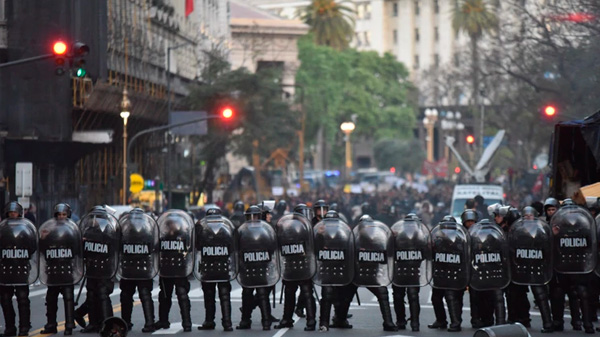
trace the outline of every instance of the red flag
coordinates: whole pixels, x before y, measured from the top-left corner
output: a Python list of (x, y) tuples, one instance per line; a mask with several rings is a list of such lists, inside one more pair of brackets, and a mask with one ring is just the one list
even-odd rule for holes
[(187, 17), (193, 12), (194, 8), (194, 0), (186, 0), (185, 9), (185, 17)]

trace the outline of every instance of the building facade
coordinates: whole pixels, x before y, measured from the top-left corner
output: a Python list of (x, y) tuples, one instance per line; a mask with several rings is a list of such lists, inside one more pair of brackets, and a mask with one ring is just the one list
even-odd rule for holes
[[(33, 162), (34, 192), (30, 200), (38, 204), (38, 212), (42, 219), (48, 218), (53, 203), (69, 202), (80, 215), (92, 204), (121, 204), (124, 121), (120, 116), (123, 92), (126, 87), (131, 106), (127, 129), (130, 138), (140, 131), (154, 126), (167, 124), (169, 120), (168, 105), (173, 110), (186, 109), (181, 100), (189, 91), (189, 86), (200, 79), (203, 50), (216, 43), (227, 45), (231, 42), (228, 23), (229, 8), (228, 0), (195, 0), (191, 9), (181, 0), (65, 0), (46, 1), (25, 0), (0, 0), (0, 63), (49, 53), (53, 41), (64, 40), (69, 46), (75, 41), (82, 41), (91, 48), (85, 64), (86, 77), (77, 77), (71, 69), (61, 76), (55, 75), (55, 63), (53, 58), (0, 69), (0, 129), (1, 138), (0, 168), (5, 190), (0, 201), (16, 199), (13, 183), (16, 162)], [(179, 137), (168, 137), (162, 132), (140, 137), (134, 144), (128, 159), (130, 171), (149, 178), (165, 179), (168, 169), (166, 152), (172, 151), (172, 161), (178, 160), (177, 143), (185, 140)], [(172, 185), (181, 184), (183, 179), (173, 173)], [(94, 139), (94, 132), (99, 132), (104, 140)]]

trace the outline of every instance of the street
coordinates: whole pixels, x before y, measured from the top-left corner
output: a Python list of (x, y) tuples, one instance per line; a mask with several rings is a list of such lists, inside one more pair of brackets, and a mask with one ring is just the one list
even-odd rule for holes
[[(472, 336), (476, 330), (470, 327), (470, 313), (468, 305), (468, 295), (465, 294), (464, 300), (462, 332), (452, 334), (445, 331), (428, 329), (426, 324), (430, 324), (435, 320), (430, 300), (430, 287), (424, 287), (421, 291), (421, 332), (413, 332), (409, 330), (394, 332), (384, 332), (382, 328), (382, 321), (377, 300), (367, 289), (359, 289), (361, 303), (360, 307), (355, 298), (349, 312), (354, 315), (349, 322), (355, 327), (349, 330), (331, 329), (327, 334), (331, 336), (342, 336), (346, 337), (357, 336), (449, 336)], [(253, 313), (253, 325), (251, 330), (235, 330), (227, 335), (237, 336), (248, 335), (282, 337), (305, 336), (316, 332), (304, 332), (305, 319), (295, 317), (295, 328), (289, 329), (263, 331), (260, 324), (260, 313), (257, 308)], [(190, 335), (201, 334), (209, 336), (223, 335), (223, 331), (220, 322), (220, 310), (217, 303), (217, 314), (216, 318), (217, 328), (213, 331), (198, 331), (195, 327), (204, 321), (203, 294), (198, 281), (192, 281), (192, 286), (189, 294), (192, 304), (192, 318), (194, 327)], [(32, 286), (30, 294), (32, 317), (32, 327), (29, 336), (33, 337), (42, 336), (40, 332), (46, 322), (45, 313), (44, 298), (46, 291), (46, 286)], [(176, 298), (175, 296), (170, 316), (171, 328), (155, 331), (152, 335), (170, 335), (182, 333), (181, 321)], [(241, 293), (242, 289), (237, 282), (232, 282), (232, 318), (234, 326), (238, 324), (240, 320)], [(129, 336), (148, 336), (140, 331), (144, 324), (140, 302), (136, 301), (133, 314), (134, 328), (129, 332)], [(528, 330), (532, 336), (549, 336), (540, 333), (541, 325), (541, 319), (537, 310), (532, 309), (532, 328)], [(118, 284), (111, 296), (116, 317), (120, 316), (119, 291)], [(565, 331), (554, 334), (562, 336), (574, 336), (583, 334), (583, 331), (571, 331), (568, 316), (565, 320)], [(281, 281), (277, 285), (277, 305), (273, 312), (274, 317), (281, 318), (283, 307), (279, 302)], [(62, 302), (60, 299), (58, 316), (59, 324), (59, 336), (64, 329), (64, 315)], [(155, 315), (158, 315), (158, 297), (159, 289), (156, 281), (153, 296), (155, 307)], [(81, 295), (80, 303), (85, 300), (85, 291)], [(74, 334), (79, 334), (80, 326), (75, 329)], [(79, 288), (75, 287), (75, 296)], [(392, 303), (390, 286), (390, 303)]]

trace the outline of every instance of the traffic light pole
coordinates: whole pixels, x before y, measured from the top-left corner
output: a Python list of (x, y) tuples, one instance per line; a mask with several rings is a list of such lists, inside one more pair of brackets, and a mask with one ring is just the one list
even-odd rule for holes
[(0, 68), (3, 68), (18, 65), (27, 63), (51, 58), (55, 56), (54, 54), (43, 54), (45, 55), (41, 55), (33, 57), (8, 62), (0, 64)]

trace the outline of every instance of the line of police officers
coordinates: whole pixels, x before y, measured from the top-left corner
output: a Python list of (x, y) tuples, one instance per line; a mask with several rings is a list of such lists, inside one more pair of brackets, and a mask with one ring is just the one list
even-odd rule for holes
[[(515, 208), (497, 205), (490, 207), (496, 223), (479, 219), (475, 211), (467, 210), (461, 215), (463, 226), (449, 215), (430, 231), (415, 214), (411, 214), (389, 227), (365, 214), (353, 229), (321, 199), (311, 209), (300, 203), (291, 214), (284, 215), (285, 202), (278, 203), (276, 220), (265, 206), (250, 206), (242, 218), (243, 205), (236, 204), (231, 221), (212, 208), (198, 224), (185, 211), (169, 210), (156, 219), (136, 208), (117, 220), (108, 207), (96, 206), (76, 224), (70, 220), (70, 207), (64, 203), (56, 205), (53, 218), (45, 222), (38, 230), (25, 218), (19, 203), (11, 202), (5, 206), (6, 219), (0, 222), (0, 299), (6, 323), (5, 336), (26, 336), (31, 327), (28, 288), (38, 277), (48, 288), (46, 300), (48, 322), (41, 333), (56, 333), (57, 296), (62, 292), (65, 309), (65, 335), (71, 335), (76, 321), (84, 327), (83, 315), (88, 314), (89, 323), (82, 332), (97, 332), (105, 319), (113, 315), (110, 299), (115, 275), (120, 279), (122, 317), (130, 330), (134, 292), (138, 291), (145, 319), (143, 333), (168, 327), (172, 292), (177, 294), (184, 332), (192, 331), (189, 276), (193, 275), (202, 282), (206, 318), (199, 330), (215, 329), (216, 293), (218, 288), (223, 330), (232, 331), (230, 281), (236, 278), (242, 287), (242, 318), (237, 329), (250, 329), (253, 308), (260, 308), (262, 329), (269, 330), (273, 320), (268, 297), (281, 277), (285, 290), (284, 315), (275, 328), (294, 327), (292, 317), (297, 306), (306, 310), (306, 331), (314, 331), (318, 327), (313, 283), (322, 287), (318, 322), (320, 332), (333, 328), (352, 328), (347, 319), (349, 307), (358, 287), (365, 287), (378, 298), (385, 332), (405, 329), (409, 320), (412, 331), (419, 331), (419, 288), (428, 284), (433, 286), (432, 300), (437, 321), (428, 327), (461, 331), (463, 293), (468, 288), (471, 305), (471, 323), (475, 327), (506, 323), (504, 292), (508, 302), (508, 321), (529, 325), (529, 305), (526, 298), (527, 287), (531, 287), (543, 321), (543, 332), (562, 331), (565, 293), (574, 296), (581, 312), (581, 323), (572, 326), (593, 334), (592, 317), (595, 313), (590, 289), (597, 258), (596, 224), (590, 212), (566, 200), (559, 210), (557, 200), (549, 198), (544, 209), (550, 224), (537, 217), (533, 208), (525, 208), (521, 219)], [(76, 312), (74, 306), (74, 285), (85, 278), (88, 299)], [(159, 320), (155, 322), (152, 294), (153, 278), (159, 274)], [(397, 322), (393, 321), (387, 286), (391, 283)], [(19, 311), (19, 328), (17, 332), (12, 298), (16, 294)], [(406, 317), (404, 296), (408, 298), (410, 318)], [(295, 293), (299, 287), (301, 296), (296, 304)], [(443, 300), (448, 304), (449, 327)], [(552, 300), (552, 311), (549, 305), (549, 293)]]

